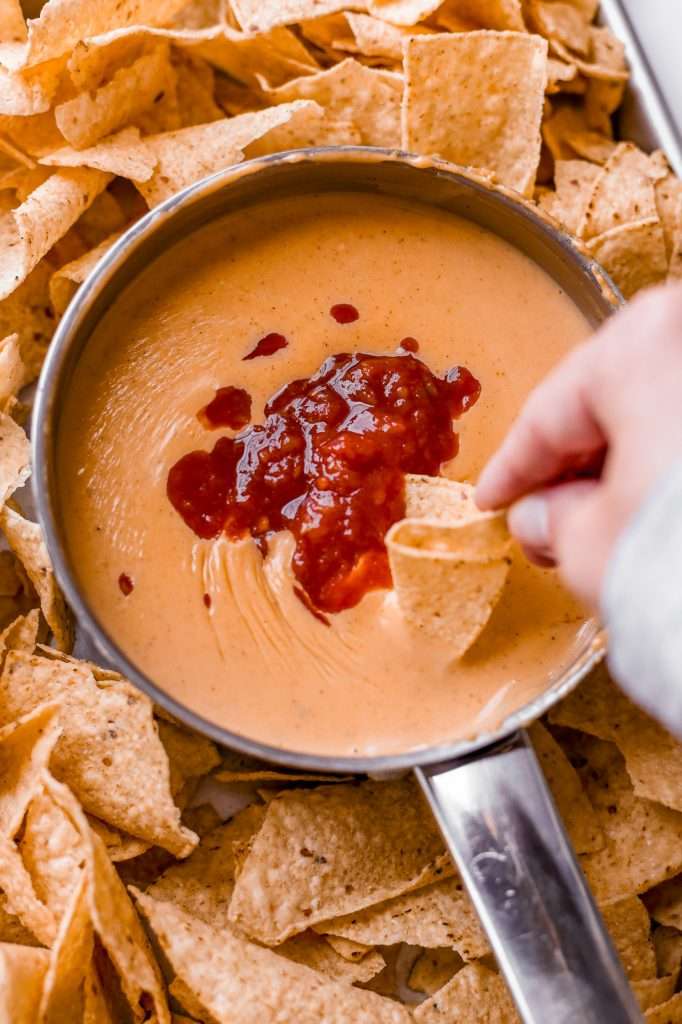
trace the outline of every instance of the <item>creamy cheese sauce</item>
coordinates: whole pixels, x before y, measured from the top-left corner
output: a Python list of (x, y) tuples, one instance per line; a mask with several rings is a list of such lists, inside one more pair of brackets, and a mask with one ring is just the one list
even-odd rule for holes
[[(208, 225), (157, 259), (125, 290), (100, 322), (78, 366), (63, 416), (59, 442), (59, 476), (67, 542), (81, 588), (100, 622), (140, 669), (193, 710), (243, 736), (293, 751), (333, 755), (396, 753), (494, 729), (507, 714), (534, 697), (565, 669), (585, 641), (585, 615), (550, 572), (533, 568), (517, 552), (501, 601), (476, 645), (460, 660), (404, 627), (392, 591), (375, 591), (324, 626), (294, 596), (289, 565), (293, 539), (280, 533), (264, 560), (252, 541), (199, 540), (174, 511), (165, 493), (168, 470), (188, 450), (213, 447), (219, 433), (203, 426), (196, 415), (225, 384), (245, 388), (253, 398), (252, 420), (259, 421), (265, 401), (283, 384), (314, 371), (327, 355), (343, 351), (393, 353), (406, 335), (419, 340), (419, 357), (438, 375), (457, 363), (465, 365), (482, 383), (481, 398), (458, 423), (460, 453), (443, 471), (452, 478), (473, 481), (507, 430), (528, 391), (568, 349), (588, 335), (588, 323), (559, 287), (526, 257), (492, 234), (454, 215), (399, 199), (348, 193), (270, 200)], [(268, 357), (242, 360), (270, 332), (282, 333), (290, 344)], [(338, 302), (357, 307), (358, 321), (340, 325), (328, 312)], [(118, 582), (122, 573), (133, 585), (126, 595)]]

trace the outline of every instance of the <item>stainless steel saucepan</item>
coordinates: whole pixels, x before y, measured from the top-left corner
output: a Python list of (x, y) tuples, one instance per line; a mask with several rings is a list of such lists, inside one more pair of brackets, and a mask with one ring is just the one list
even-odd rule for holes
[(171, 198), (132, 227), (99, 264), (68, 308), (52, 344), (38, 386), (33, 420), (34, 480), (37, 509), (58, 580), (77, 619), (81, 641), (184, 723), (228, 747), (289, 767), (335, 772), (365, 772), (380, 776), (412, 769), (419, 780), (468, 889), (524, 1021), (528, 1024), (622, 1024), (642, 1019), (572, 851), (523, 727), (571, 691), (603, 654), (603, 639), (595, 623), (571, 665), (533, 704), (518, 708), (494, 734), (394, 756), (334, 758), (308, 755), (266, 746), (202, 718), (138, 669), (102, 627), (79, 588), (64, 539), (56, 476), (61, 409), (76, 365), (98, 321), (122, 289), (161, 252), (210, 221), (229, 212), (277, 196), (347, 190), (406, 197), (459, 214), (505, 238), (545, 269), (595, 327), (606, 318), (620, 302), (601, 271), (564, 236), (522, 201), (463, 174), (450, 165), (398, 153), (359, 148), (308, 150), (258, 160), (224, 171)]

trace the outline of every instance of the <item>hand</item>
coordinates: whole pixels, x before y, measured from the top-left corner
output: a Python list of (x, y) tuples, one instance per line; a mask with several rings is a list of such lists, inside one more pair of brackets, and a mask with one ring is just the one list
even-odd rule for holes
[(682, 454), (682, 286), (665, 285), (642, 294), (603, 326), (591, 340), (576, 349), (532, 392), (507, 438), (481, 474), (476, 496), (481, 509), (510, 506), (508, 525), (531, 559), (541, 565), (556, 564), (567, 586), (588, 605), (597, 608), (605, 570), (616, 540), (642, 504), (655, 482)]

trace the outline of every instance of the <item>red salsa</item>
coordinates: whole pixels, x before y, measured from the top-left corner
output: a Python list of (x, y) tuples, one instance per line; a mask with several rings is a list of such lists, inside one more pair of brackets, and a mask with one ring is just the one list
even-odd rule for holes
[(197, 413), (199, 420), (209, 429), (224, 427), (237, 430), (247, 425), (251, 417), (251, 397), (244, 389), (231, 386), (227, 386), (218, 389), (213, 400)]
[(125, 573), (121, 573), (118, 578), (118, 582), (119, 588), (122, 594), (127, 597), (131, 594), (134, 588), (134, 584), (129, 575)]
[(277, 530), (290, 530), (296, 541), (292, 564), (294, 575), (316, 609), (333, 613), (356, 605), (368, 590), (392, 585), (384, 539), (385, 533), (405, 512), (404, 473), (437, 475), (442, 464), (456, 455), (459, 442), (452, 423), (478, 399), (481, 385), (465, 367), (454, 367), (441, 379), (411, 353), (386, 356), (342, 353), (329, 357), (311, 377), (292, 381), (266, 403), (264, 423), (249, 426), (235, 437), (221, 437), (211, 451), (190, 451), (170, 469), (167, 485), (168, 498), (187, 524), (200, 538), (212, 538), (224, 531), (232, 540), (250, 534), (260, 543)]
[(332, 306), (330, 310), (330, 314), (337, 323), (342, 324), (348, 324), (359, 320), (359, 312), (353, 305), (346, 303), (340, 303)]
[(272, 332), (260, 339), (252, 350), (247, 355), (243, 357), (243, 361), (251, 360), (259, 357), (268, 356), (288, 346), (288, 340), (281, 334)]

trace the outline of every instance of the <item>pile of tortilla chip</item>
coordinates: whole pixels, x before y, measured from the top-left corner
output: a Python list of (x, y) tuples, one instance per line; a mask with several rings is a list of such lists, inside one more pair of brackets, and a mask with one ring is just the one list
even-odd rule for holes
[[(597, 0), (369, 0), (349, 5), (339, 0), (50, 0), (27, 22), (18, 0), (5, 0), (0, 17), (0, 576), (0, 1019), (17, 1024), (106, 1024), (196, 1022), (207, 1024), (442, 1024), (518, 1020), (476, 915), (413, 780), (383, 782), (288, 772), (226, 752), (172, 720), (116, 673), (70, 657), (74, 626), (55, 581), (41, 531), (18, 504), (31, 469), (24, 387), (35, 380), (60, 316), (101, 255), (149, 208), (199, 179), (245, 159), (303, 146), (356, 144), (406, 149), (456, 162), (536, 203), (603, 263), (627, 297), (648, 283), (682, 276), (682, 187), (660, 153), (649, 154), (613, 137), (612, 118), (622, 99), (628, 75), (620, 42), (595, 23)], [(530, 733), (538, 758), (647, 1021), (682, 1023), (682, 746), (624, 698), (601, 669)], [(497, 518), (472, 515), (465, 492), (442, 489), (443, 518), (423, 508), (420, 478), (411, 479), (407, 516), (388, 540), (404, 616), (422, 629), (456, 616), (464, 649), (484, 626), (505, 583), (508, 540)], [(441, 573), (458, 573), (460, 605), (444, 604)], [(419, 603), (426, 575), (432, 607)]]

